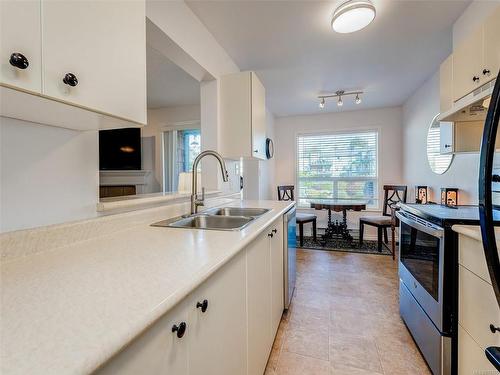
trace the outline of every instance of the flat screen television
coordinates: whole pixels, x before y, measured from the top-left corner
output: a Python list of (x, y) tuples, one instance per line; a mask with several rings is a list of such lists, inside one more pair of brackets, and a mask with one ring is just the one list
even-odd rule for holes
[(141, 149), (140, 128), (123, 128), (125, 129), (105, 130), (99, 131), (99, 156), (100, 170), (141, 170)]

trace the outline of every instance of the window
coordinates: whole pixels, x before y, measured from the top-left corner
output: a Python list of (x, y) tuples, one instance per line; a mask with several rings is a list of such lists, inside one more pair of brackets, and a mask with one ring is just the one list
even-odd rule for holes
[(297, 135), (297, 193), (298, 205), (307, 206), (310, 199), (324, 199), (367, 200), (367, 207), (378, 208), (378, 132), (371, 131), (355, 133), (307, 134)]
[(163, 147), (164, 187), (164, 191), (179, 191), (184, 185), (184, 180), (188, 173), (190, 174), (192, 170), (194, 160), (201, 150), (201, 136), (200, 129), (187, 129), (183, 130), (178, 130), (164, 131)]

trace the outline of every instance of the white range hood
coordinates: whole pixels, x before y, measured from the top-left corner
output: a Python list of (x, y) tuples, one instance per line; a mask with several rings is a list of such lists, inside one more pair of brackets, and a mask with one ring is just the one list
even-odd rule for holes
[(478, 88), (469, 94), (455, 102), (450, 110), (442, 113), (437, 117), (438, 121), (450, 122), (485, 121), (489, 103), (489, 99), (491, 96), (496, 81), (495, 79)]

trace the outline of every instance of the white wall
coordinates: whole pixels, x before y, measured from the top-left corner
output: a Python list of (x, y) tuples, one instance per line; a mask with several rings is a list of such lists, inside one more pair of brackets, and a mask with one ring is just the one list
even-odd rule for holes
[(98, 140), (96, 131), (80, 132), (0, 117), (0, 231), (2, 232), (63, 222), (96, 216), (96, 206), (98, 199)]
[[(271, 200), (277, 198), (275, 179), (276, 170), (275, 166), (276, 162), (276, 154), (275, 157), (268, 160), (263, 160), (259, 161), (260, 177), (259, 191), (259, 195), (261, 199), (267, 199)], [(272, 139), (274, 143), (276, 143), (275, 136), (275, 119), (274, 115), (270, 112), (266, 110), (266, 137)]]
[[(274, 185), (297, 185), (295, 179), (296, 153), (296, 138), (298, 133), (310, 133), (328, 131), (336, 132), (375, 129), (379, 130), (379, 183), (380, 199), (382, 199), (382, 185), (387, 184), (399, 184), (403, 182), (402, 171), (403, 162), (401, 141), (402, 135), (402, 107), (388, 108), (310, 115), (275, 118), (275, 134), (276, 164)], [(360, 214), (351, 212), (348, 219), (349, 227), (357, 228)], [(326, 211), (313, 211), (319, 216), (319, 227), (324, 227), (326, 223)], [(380, 212), (366, 212), (362, 214), (380, 214)], [(369, 235), (373, 233), (370, 229)]]

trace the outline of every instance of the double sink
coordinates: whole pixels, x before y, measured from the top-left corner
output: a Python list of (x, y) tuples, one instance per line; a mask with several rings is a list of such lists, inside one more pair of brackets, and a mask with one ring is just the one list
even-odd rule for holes
[(268, 212), (270, 209), (257, 208), (223, 207), (222, 208), (218, 207), (200, 213), (162, 221), (152, 224), (152, 226), (195, 229), (217, 230), (234, 231), (240, 230), (249, 225), (252, 221)]

